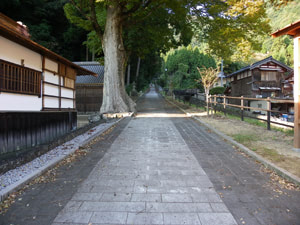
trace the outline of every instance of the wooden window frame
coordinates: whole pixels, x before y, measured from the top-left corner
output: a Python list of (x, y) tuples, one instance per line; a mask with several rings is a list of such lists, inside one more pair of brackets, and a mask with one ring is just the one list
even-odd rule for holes
[(29, 68), (16, 64), (0, 59), (0, 92), (18, 93), (19, 94), (34, 95), (41, 96), (41, 84), (42, 72)]

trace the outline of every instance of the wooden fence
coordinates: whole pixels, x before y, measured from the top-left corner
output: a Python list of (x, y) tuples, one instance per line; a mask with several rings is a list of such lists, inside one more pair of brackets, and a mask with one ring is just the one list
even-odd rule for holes
[[(226, 114), (226, 109), (227, 107), (231, 107), (240, 109), (240, 113), (241, 119), (243, 122), (245, 116), (246, 118), (247, 117), (259, 120), (264, 121), (267, 123), (267, 129), (270, 130), (271, 128), (271, 123), (275, 124), (292, 128), (295, 126), (283, 123), (282, 123), (271, 120), (271, 113), (277, 114), (281, 114), (283, 112), (281, 111), (275, 110), (271, 108), (272, 103), (285, 103), (294, 104), (293, 100), (282, 99), (262, 98), (256, 98), (242, 97), (244, 96), (238, 97), (224, 96), (210, 95), (208, 99), (208, 104), (210, 109), (214, 110), (216, 112), (218, 109)], [(264, 119), (256, 117), (247, 116), (246, 117), (245, 113), (246, 110), (261, 111), (265, 111), (267, 114), (267, 119)], [(245, 101), (265, 101), (267, 104), (267, 108), (261, 108), (255, 107), (245, 106)], [(236, 104), (232, 104), (228, 103), (230, 99), (235, 99), (240, 101), (240, 105)], [(217, 106), (221, 106), (222, 107), (217, 107)]]
[[(275, 110), (271, 108), (272, 103), (285, 103), (294, 104), (293, 100), (282, 99), (262, 98), (256, 98), (242, 97), (244, 96), (238, 97), (224, 96), (214, 95), (210, 95), (208, 99), (208, 111), (214, 111), (214, 112), (218, 111), (223, 112), (226, 116), (226, 113), (231, 114), (238, 114), (243, 122), (244, 117), (255, 119), (266, 122), (267, 124), (267, 129), (270, 130), (271, 128), (271, 123), (291, 128), (294, 128), (294, 126), (289, 124), (284, 123), (275, 121), (271, 119), (271, 114), (282, 114), (282, 111)], [(191, 104), (202, 107), (207, 107), (207, 103), (204, 99), (200, 99), (197, 95), (193, 96), (189, 95), (176, 94), (174, 93), (176, 99), (182, 100), (183, 102)], [(250, 107), (245, 105), (246, 101), (261, 101), (266, 102), (267, 108)], [(254, 116), (250, 116), (249, 110), (258, 111), (265, 111), (267, 115), (266, 116), (267, 118), (265, 119)], [(234, 104), (230, 103), (229, 104), (230, 100), (234, 100), (240, 102), (240, 104)], [(234, 112), (233, 109), (237, 109)]]

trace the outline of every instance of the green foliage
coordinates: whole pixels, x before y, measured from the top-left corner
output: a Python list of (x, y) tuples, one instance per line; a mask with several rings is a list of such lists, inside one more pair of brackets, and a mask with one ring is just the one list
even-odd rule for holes
[(210, 51), (217, 56), (226, 60), (235, 61), (246, 61), (252, 54), (256, 50), (260, 50), (261, 47), (262, 37), (270, 32), (270, 28), (266, 14), (265, 8), (265, 4), (263, 0), (257, 0), (255, 1), (251, 0), (237, 1), (232, 0), (228, 1), (210, 1), (203, 4), (203, 7), (199, 7), (195, 12), (196, 16), (193, 21), (198, 30), (199, 38), (200, 38), (208, 43)]
[(224, 74), (228, 75), (246, 66), (247, 66), (247, 64), (243, 62), (238, 61), (236, 62), (225, 61), (224, 64), (224, 69), (223, 67)]
[[(276, 59), (292, 67), (293, 65), (293, 41), (291, 37), (287, 36), (282, 36), (277, 38), (273, 38), (269, 36), (266, 36), (263, 42), (262, 48), (262, 52), (267, 55), (272, 56)], [(299, 1), (291, 1), (286, 5), (279, 8), (275, 8), (269, 3), (267, 6), (267, 14), (270, 19), (270, 24), (273, 32), (284, 27), (289, 24), (293, 23), (299, 19), (300, 3)]]
[(32, 40), (57, 53), (73, 61), (80, 61), (84, 59), (85, 53), (85, 49), (82, 43), (86, 38), (87, 32), (70, 24), (66, 17), (65, 18), (63, 7), (67, 0), (21, 0), (23, 1), (15, 0), (1, 0), (0, 11), (9, 17), (17, 21), (22, 21), (29, 29)]
[[(181, 47), (175, 50), (169, 51), (164, 57), (164, 63), (162, 69), (162, 73), (161, 78), (164, 79), (165, 86), (168, 82), (168, 80), (172, 82), (174, 88), (178, 89), (201, 88), (201, 84), (197, 83), (195, 79), (199, 79), (199, 74), (196, 67), (211, 67), (215, 68), (216, 64), (215, 60), (210, 56), (200, 52), (197, 47), (193, 48), (190, 46), (187, 47)], [(167, 71), (164, 70), (167, 69)]]
[(224, 92), (226, 88), (224, 87), (215, 87), (213, 88), (209, 91), (210, 96), (211, 95), (219, 95), (220, 93), (220, 95), (224, 94)]

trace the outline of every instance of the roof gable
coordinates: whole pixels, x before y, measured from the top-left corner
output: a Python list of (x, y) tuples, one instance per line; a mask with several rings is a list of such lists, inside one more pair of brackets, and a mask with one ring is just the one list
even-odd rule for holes
[(91, 75), (86, 75), (78, 77), (77, 76), (76, 83), (77, 84), (103, 84), (104, 80), (104, 66), (103, 66), (98, 62), (74, 62), (74, 63), (83, 68), (93, 72), (98, 75), (96, 77)]
[(291, 72), (294, 70), (283, 63), (280, 62), (276, 60), (271, 56), (267, 58), (260, 61), (256, 62), (241, 69), (225, 77), (230, 77), (240, 73), (247, 70), (252, 70), (258, 68), (263, 65), (271, 62), (275, 64), (280, 66), (290, 72)]

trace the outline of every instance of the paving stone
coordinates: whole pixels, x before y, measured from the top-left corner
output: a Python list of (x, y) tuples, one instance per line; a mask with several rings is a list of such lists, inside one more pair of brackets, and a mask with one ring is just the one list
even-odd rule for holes
[(211, 212), (212, 212), (212, 209), (209, 203), (157, 203), (147, 202), (146, 205), (146, 212), (156, 212), (183, 213)]
[(72, 197), (72, 200), (77, 201), (99, 201), (101, 199), (102, 195), (102, 193), (79, 193), (81, 192), (77, 193)]
[(162, 202), (191, 202), (193, 201), (191, 195), (189, 194), (162, 194)]
[(96, 212), (108, 212), (112, 211), (125, 212), (140, 212), (144, 210), (145, 210), (145, 203), (139, 202), (83, 202), (82, 206), (80, 208), (81, 211)]
[(70, 212), (72, 211), (76, 211), (74, 212), (78, 211), (81, 206), (83, 202), (84, 201), (74, 201), (70, 200), (65, 206), (63, 210), (62, 211)]
[(237, 225), (236, 221), (230, 213), (198, 213), (198, 214), (201, 224), (210, 225), (222, 224), (223, 225)]
[(192, 193), (191, 196), (193, 200), (193, 202), (222, 202), (222, 201), (218, 194), (216, 193)]
[(210, 203), (212, 208), (214, 212), (219, 212), (217, 213), (222, 212), (229, 212), (229, 211), (225, 204), (223, 203)]
[(129, 193), (103, 193), (102, 197), (101, 197), (100, 201), (107, 202), (129, 202), (131, 198), (131, 194)]
[(159, 202), (163, 201), (161, 199), (161, 194), (151, 194), (149, 193), (145, 194), (141, 194), (136, 193), (132, 194), (132, 196), (131, 201), (136, 202)]
[(163, 218), (163, 214), (161, 213), (128, 213), (127, 224), (150, 224), (154, 225), (159, 224), (164, 224)]
[(90, 223), (93, 224), (98, 224), (96, 223), (103, 224), (126, 224), (127, 216), (127, 212), (94, 212), (90, 220)]
[(76, 212), (76, 214), (73, 213), (75, 212), (62, 212), (64, 213), (60, 213), (55, 219), (54, 222), (63, 223), (83, 223), (87, 224), (89, 222), (92, 215), (92, 212)]
[(197, 213), (164, 213), (164, 224), (177, 224), (175, 225), (184, 224), (191, 224), (189, 225), (197, 224), (201, 224), (199, 219)]

